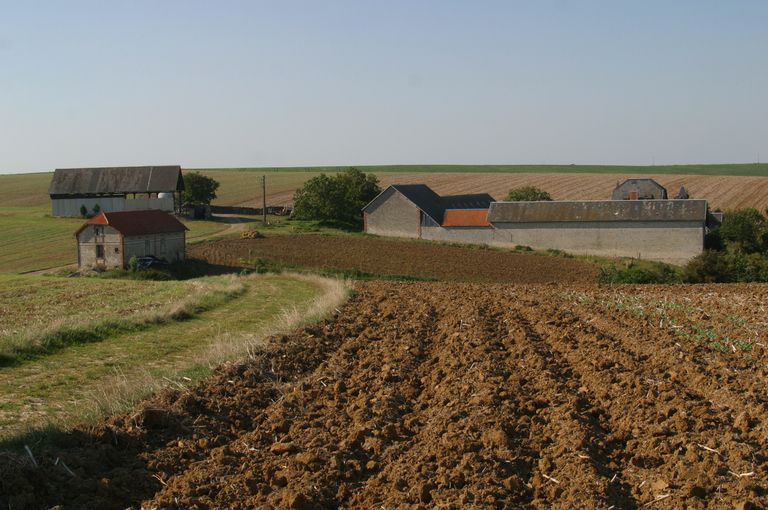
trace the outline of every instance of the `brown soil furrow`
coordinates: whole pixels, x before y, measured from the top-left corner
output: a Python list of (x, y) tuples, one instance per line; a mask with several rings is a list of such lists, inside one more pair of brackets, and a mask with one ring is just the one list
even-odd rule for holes
[[(27, 455), (0, 457), (0, 506), (14, 508), (243, 508), (642, 508), (759, 508), (768, 504), (768, 436), (765, 431), (767, 355), (761, 346), (745, 352), (718, 353), (699, 342), (681, 342), (659, 314), (678, 323), (706, 320), (713, 331), (732, 329), (736, 335), (759, 334), (768, 286), (597, 286), (358, 282), (356, 295), (330, 320), (274, 339), (246, 362), (221, 368), (212, 379), (186, 391), (162, 393), (129, 414), (65, 434), (59, 446), (43, 451), (32, 445), (39, 467), (32, 467)], [(76, 476), (70, 476), (56, 459), (63, 460)]]
[[(666, 332), (644, 327), (626, 313), (617, 313), (615, 317), (590, 313), (578, 314), (576, 323), (583, 325), (589, 341), (596, 332), (611, 340), (610, 344), (624, 349), (605, 348), (604, 357), (626, 382), (620, 385), (627, 391), (620, 396), (605, 394), (605, 384), (594, 384), (594, 392), (601, 392), (600, 401), (611, 401), (614, 410), (608, 409), (616, 431), (627, 439), (626, 460), (630, 462), (637, 481), (657, 480), (666, 492), (672, 492), (687, 500), (692, 507), (703, 505), (702, 499), (708, 496), (705, 486), (717, 487), (720, 495), (731, 492), (733, 496), (748, 497), (750, 492), (743, 490), (741, 480), (733, 477), (730, 471), (750, 470), (756, 457), (761, 457), (766, 446), (764, 435), (747, 430), (734, 429), (733, 419), (755, 410), (753, 402), (743, 402), (737, 393), (729, 392), (726, 399), (722, 385), (727, 382), (712, 376), (719, 372), (712, 367), (690, 362), (691, 356), (679, 356), (684, 351), (675, 348), (675, 339)], [(574, 365), (589, 367), (589, 360), (601, 355), (592, 341), (581, 342), (571, 350)], [(621, 350), (642, 361), (644, 366), (634, 372), (621, 365)], [(642, 493), (636, 484), (638, 498), (644, 496), (647, 501), (659, 494)], [(695, 481), (686, 476), (693, 468), (702, 473)], [(714, 457), (702, 445), (718, 450), (720, 454)], [(626, 340), (626, 331), (632, 331), (632, 340)], [(652, 343), (645, 340), (654, 334), (658, 335)], [(668, 337), (660, 342), (658, 336)], [(659, 350), (660, 344), (668, 347)]]
[(635, 508), (637, 504), (622, 475), (621, 451), (616, 448), (621, 439), (614, 436), (604, 408), (590, 396), (590, 392), (584, 385), (586, 379), (579, 370), (557, 347), (557, 340), (563, 336), (562, 332), (554, 332), (549, 328), (542, 328), (539, 321), (541, 316), (553, 318), (557, 310), (548, 310), (545, 304), (536, 299), (521, 304), (516, 321), (524, 330), (524, 340), (520, 343), (523, 349), (534, 351), (539, 359), (539, 373), (552, 375), (539, 381), (534, 377), (534, 395), (546, 395), (555, 391), (561, 400), (552, 410), (550, 427), (556, 430), (543, 431), (540, 435), (560, 440), (542, 450), (542, 464), (552, 466), (563, 472), (560, 480), (569, 478), (583, 482), (586, 473), (593, 482), (587, 486), (578, 486), (572, 489), (572, 494), (565, 494), (565, 500), (583, 500), (582, 490), (586, 490), (589, 494), (602, 496), (605, 500), (591, 501), (587, 506), (592, 508), (613, 506), (621, 508)]
[(260, 258), (285, 265), (319, 269), (342, 269), (362, 271), (375, 274), (396, 275), (457, 281), (525, 283), (570, 282), (591, 282), (597, 277), (598, 269), (595, 265), (571, 258), (554, 257), (498, 250), (456, 246), (429, 242), (366, 237), (311, 235), (278, 235), (260, 239), (243, 239), (197, 243), (187, 248), (188, 257), (204, 259), (211, 263), (235, 267), (247, 265), (245, 261)]
[[(408, 304), (394, 309), (386, 302), (369, 310), (370, 316), (358, 318), (362, 324), (378, 316), (403, 319), (417, 326), (409, 328), (364, 329), (357, 337), (343, 339), (341, 346), (305, 380), (286, 389), (285, 397), (267, 409), (263, 423), (228, 447), (224, 456), (213, 457), (205, 464), (171, 484), (154, 499), (158, 504), (170, 504), (177, 500), (191, 504), (197, 501), (188, 497), (190, 492), (204, 502), (220, 508), (250, 506), (248, 494), (276, 505), (290, 506), (299, 501), (312, 501), (313, 505), (336, 506), (379, 471), (382, 459), (395, 456), (407, 446), (408, 438), (413, 435), (414, 422), (402, 418), (409, 414), (420, 390), (418, 366), (425, 357), (426, 340), (431, 338), (431, 319), (433, 312), (429, 305), (400, 297), (398, 301)], [(396, 338), (402, 348), (392, 353), (389, 347)], [(234, 484), (227, 481), (233, 478), (239, 482)]]

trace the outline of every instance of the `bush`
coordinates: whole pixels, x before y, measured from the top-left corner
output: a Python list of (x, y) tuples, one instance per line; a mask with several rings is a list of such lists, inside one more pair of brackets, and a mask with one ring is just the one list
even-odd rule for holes
[(685, 268), (685, 281), (691, 283), (717, 283), (740, 282), (768, 282), (768, 255), (764, 253), (746, 253), (735, 251), (722, 252), (707, 250), (690, 261)]
[(83, 203), (79, 209), (81, 217), (86, 218), (88, 215), (88, 210), (87, 208)]
[(138, 260), (136, 256), (132, 256), (129, 260), (128, 265), (128, 270), (133, 273), (137, 272), (139, 268), (139, 264)]
[(534, 186), (523, 186), (510, 190), (505, 200), (508, 201), (552, 201), (552, 198), (549, 193)]
[(359, 229), (362, 225), (361, 209), (381, 192), (376, 176), (372, 174), (366, 174), (359, 170), (353, 168), (346, 171), (330, 176), (322, 174), (309, 180), (294, 194), (294, 203), (293, 218), (301, 220), (315, 220), (341, 227)]
[(625, 268), (621, 269), (613, 265), (609, 267), (602, 268), (598, 277), (598, 282), (603, 283), (626, 284), (666, 284), (681, 283), (681, 277), (677, 270), (670, 265), (658, 262), (643, 262), (642, 264), (632, 263)]
[(98, 203), (94, 205), (92, 211), (94, 216), (98, 214), (101, 210), (100, 206)]
[(752, 253), (765, 250), (768, 246), (768, 231), (765, 217), (760, 212), (753, 208), (725, 212), (723, 223), (715, 231), (726, 248), (747, 253)]

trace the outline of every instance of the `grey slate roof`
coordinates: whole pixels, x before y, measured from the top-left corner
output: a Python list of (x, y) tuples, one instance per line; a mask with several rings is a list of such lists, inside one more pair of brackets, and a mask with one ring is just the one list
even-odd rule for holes
[(612, 194), (612, 200), (628, 200), (630, 192), (634, 191), (638, 193), (638, 199), (667, 199), (668, 197), (666, 188), (653, 179), (649, 178), (634, 178), (626, 180), (615, 188)]
[[(389, 187), (396, 190), (417, 206), (421, 210), (439, 224), (443, 222), (444, 211), (447, 209), (487, 209), (494, 200), (489, 194), (472, 194), (445, 196), (441, 197), (425, 184), (394, 184)], [(362, 210), (366, 209), (377, 200), (375, 199)]]
[(448, 196), (441, 197), (444, 209), (488, 209), (491, 203), (495, 201), (493, 197), (486, 193), (481, 194), (472, 194)]
[(51, 196), (66, 195), (114, 194), (129, 193), (151, 193), (180, 191), (184, 189), (180, 165), (169, 166), (116, 167), (56, 169), (48, 191)]
[(707, 200), (607, 200), (605, 201), (563, 201), (521, 202), (497, 202), (491, 203), (488, 218), (491, 223), (575, 222), (660, 221), (705, 221), (707, 216)]

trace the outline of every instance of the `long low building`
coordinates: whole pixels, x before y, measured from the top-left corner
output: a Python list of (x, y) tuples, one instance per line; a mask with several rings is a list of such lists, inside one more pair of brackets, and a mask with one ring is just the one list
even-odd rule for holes
[(486, 194), (484, 201), (454, 200), (450, 197), (440, 197), (423, 185), (392, 185), (363, 209), (365, 231), (373, 234), (505, 247), (526, 246), (536, 249), (556, 249), (573, 254), (636, 258), (683, 264), (702, 252), (708, 212), (706, 200), (669, 200), (665, 199), (516, 202), (496, 202)]

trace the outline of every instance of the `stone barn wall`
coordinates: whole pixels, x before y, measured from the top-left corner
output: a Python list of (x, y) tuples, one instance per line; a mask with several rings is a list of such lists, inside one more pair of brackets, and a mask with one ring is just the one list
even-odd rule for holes
[[(108, 225), (89, 225), (77, 235), (78, 255), (78, 264), (80, 268), (93, 267), (118, 268), (123, 267), (122, 236), (116, 229)], [(97, 258), (97, 246), (102, 246), (103, 252), (103, 258)], [(97, 232), (103, 232), (103, 234), (97, 234)]]
[(125, 255), (126, 265), (132, 256), (138, 257), (150, 255), (172, 262), (184, 260), (185, 250), (185, 232), (177, 232), (175, 233), (155, 234), (147, 235), (124, 237)]
[(421, 227), (421, 212), (419, 208), (397, 191), (391, 188), (383, 193), (370, 205), (364, 215), (364, 227), (366, 233), (385, 236), (419, 238)]
[(495, 222), (495, 233), (493, 241), (489, 244), (511, 248), (517, 245), (529, 246), (534, 249), (556, 249), (577, 255), (590, 255), (616, 257), (628, 257), (659, 261), (682, 265), (703, 251), (704, 227), (701, 222), (588, 222), (581, 223), (567, 222), (547, 222), (541, 223), (507, 224)]

